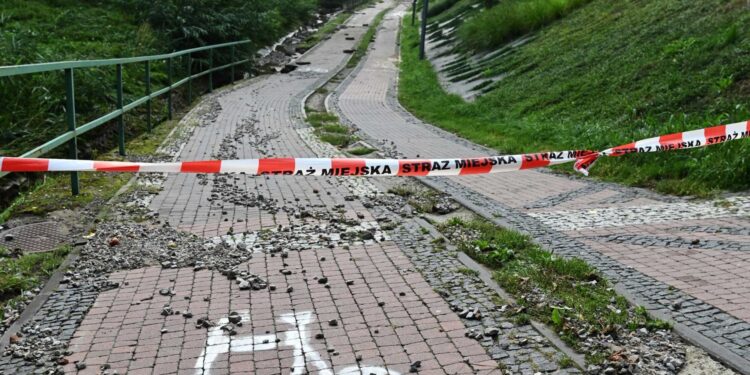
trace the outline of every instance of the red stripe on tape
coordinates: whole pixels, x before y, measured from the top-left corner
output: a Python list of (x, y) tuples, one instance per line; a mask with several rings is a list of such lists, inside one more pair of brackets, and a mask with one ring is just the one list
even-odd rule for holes
[(294, 173), (295, 167), (295, 158), (272, 158), (270, 159), (260, 159), (258, 166), (258, 174), (267, 173), (276, 174), (280, 174), (286, 172)]
[(683, 133), (675, 133), (671, 134), (665, 135), (659, 137), (659, 141), (660, 145), (664, 146), (668, 146), (672, 145), (676, 148), (680, 148), (680, 143), (682, 142), (683, 138)]
[(399, 160), (399, 167), (398, 176), (426, 176), (431, 171), (432, 163), (428, 160)]
[(704, 129), (704, 134), (706, 141), (706, 145), (714, 144), (721, 141), (722, 137), (726, 136), (726, 125), (720, 125)]
[[(361, 159), (332, 159), (331, 165), (333, 170), (340, 175), (359, 175), (363, 174), (363, 169), (366, 165), (365, 161)], [(359, 173), (356, 172), (359, 171)]]
[(520, 169), (527, 169), (538, 168), (550, 165), (550, 161), (547, 153), (539, 153), (537, 154), (529, 154), (523, 155), (522, 165), (521, 165)]
[(98, 171), (117, 172), (139, 172), (140, 166), (134, 163), (120, 162), (95, 161), (93, 165), (94, 169)]
[(612, 156), (620, 156), (637, 151), (635, 149), (636, 142), (631, 143), (619, 146), (613, 148)]
[(488, 158), (474, 158), (472, 159), (464, 159), (465, 166), (461, 168), (459, 174), (462, 175), (481, 174), (488, 173), (492, 170), (492, 165)]
[(22, 158), (8, 157), (2, 158), (2, 166), (0, 166), (0, 170), (10, 172), (39, 172), (48, 171), (49, 163), (49, 159)]
[(182, 162), (180, 172), (191, 173), (216, 173), (220, 172), (221, 168), (221, 160), (209, 160), (205, 161)]

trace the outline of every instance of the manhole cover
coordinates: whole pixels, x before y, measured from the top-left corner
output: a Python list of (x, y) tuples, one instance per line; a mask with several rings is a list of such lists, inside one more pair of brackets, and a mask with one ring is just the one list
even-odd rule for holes
[(54, 250), (62, 244), (68, 242), (68, 230), (61, 224), (54, 222), (40, 222), (31, 224), (24, 225), (7, 230), (0, 233), (0, 245), (10, 249), (19, 249), (25, 252), (42, 252)]

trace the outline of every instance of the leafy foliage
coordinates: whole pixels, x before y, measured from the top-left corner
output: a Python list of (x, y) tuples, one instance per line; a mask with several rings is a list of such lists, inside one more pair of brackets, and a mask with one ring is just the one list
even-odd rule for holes
[[(95, 6), (88, 2), (68, 0), (47, 1), (43, 0), (6, 0), (0, 10), (0, 65), (14, 65), (68, 60), (122, 57), (150, 54), (166, 49), (164, 42), (148, 25), (136, 24), (111, 1), (102, 1)], [(0, 155), (15, 155), (54, 137), (67, 130), (64, 119), (65, 91), (62, 71), (4, 78), (0, 78), (0, 136)], [(94, 68), (75, 71), (76, 95), (76, 108), (79, 124), (100, 116), (114, 109), (115, 96), (114, 68)], [(124, 73), (126, 99), (134, 93), (143, 93), (142, 75), (131, 66), (126, 66)], [(93, 147), (85, 141), (90, 138), (86, 137), (78, 142), (83, 150)], [(162, 83), (156, 75), (155, 85)]]
[(131, 10), (140, 22), (147, 22), (155, 28), (168, 36), (174, 49), (179, 49), (244, 39), (250, 39), (258, 46), (267, 45), (291, 29), (310, 19), (317, 7), (316, 0), (279, 0), (275, 1), (257, 0), (164, 0), (155, 2), (151, 0), (120, 0), (125, 9)]
[[(67, 60), (100, 59), (146, 55), (241, 39), (251, 39), (256, 47), (269, 44), (312, 17), (319, 6), (316, 0), (160, 0), (3, 0), (0, 10), (0, 65), (13, 65)], [(0, 149), (0, 155), (17, 155), (59, 135), (67, 129), (65, 122), (65, 91), (62, 71), (5, 78), (0, 78)], [(79, 125), (101, 116), (115, 109), (115, 90), (114, 67), (79, 69), (75, 71), (77, 121)], [(145, 93), (143, 64), (124, 65), (124, 91), (126, 104)], [(109, 149), (115, 138), (107, 135), (113, 130), (105, 126), (79, 138), (79, 147), (83, 157), (91, 156), (96, 150)], [(143, 108), (126, 115), (126, 129), (129, 137), (145, 130)], [(152, 63), (152, 91), (165, 87), (167, 80), (166, 63)], [(166, 111), (164, 97), (154, 101), (155, 119), (161, 119)], [(175, 77), (184, 77), (187, 67), (184, 61), (175, 61)], [(197, 54), (195, 64), (205, 64), (207, 55)], [(66, 156), (66, 148), (62, 147), (49, 156)], [(224, 64), (228, 56), (216, 56), (216, 64)], [(249, 55), (254, 51), (238, 51), (238, 56)], [(219, 71), (215, 80), (220, 81), (224, 78)]]

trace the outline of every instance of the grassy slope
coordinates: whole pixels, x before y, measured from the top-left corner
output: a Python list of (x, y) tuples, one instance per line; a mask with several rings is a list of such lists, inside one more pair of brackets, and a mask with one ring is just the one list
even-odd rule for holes
[[(750, 19), (744, 0), (709, 0), (698, 2), (678, 0), (639, 1), (631, 0), (617, 1), (595, 0), (540, 31), (536, 39), (517, 50), (495, 67), (495, 72), (510, 72), (492, 92), (470, 104), (443, 91), (430, 64), (417, 59), (417, 29), (406, 22), (403, 29), (400, 99), (408, 109), (423, 119), (475, 141), (505, 152), (524, 152), (579, 148), (599, 149), (661, 134), (747, 119), (750, 115), (746, 102), (750, 92), (750, 62), (746, 57), (750, 44), (750, 37), (743, 27)], [(742, 142), (698, 150), (646, 155), (635, 155), (599, 162), (593, 170), (594, 175), (610, 180), (655, 188), (664, 192), (682, 194), (707, 194), (717, 189), (741, 190), (750, 187), (750, 143)]]
[(466, 22), (460, 29), (461, 48), (479, 49), (498, 48), (515, 38), (522, 36), (527, 33), (536, 30), (549, 23), (564, 16), (576, 8), (592, 0), (503, 0), (488, 10), (478, 14)]
[[(68, 60), (111, 58), (151, 54), (167, 50), (167, 39), (161, 38), (146, 25), (139, 25), (120, 9), (114, 1), (86, 2), (71, 0), (6, 0), (0, 7), (0, 65), (9, 65)], [(62, 133), (66, 128), (64, 117), (64, 83), (62, 73), (55, 72), (0, 79), (0, 93), (18, 93), (18, 95), (0, 95), (0, 136), (0, 154), (15, 155)], [(75, 72), (76, 94), (76, 108), (79, 125), (114, 109), (114, 68), (79, 69)], [(125, 65), (124, 86), (126, 101), (144, 92), (142, 65), (138, 64)], [(160, 88), (164, 78), (160, 66), (154, 66), (154, 89)], [(85, 137), (80, 140), (82, 149), (88, 148)], [(134, 123), (129, 121), (129, 131)]]

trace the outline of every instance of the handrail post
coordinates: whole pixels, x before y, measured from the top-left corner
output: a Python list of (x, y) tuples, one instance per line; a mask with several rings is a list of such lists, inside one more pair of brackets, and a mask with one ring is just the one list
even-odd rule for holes
[(417, 0), (413, 0), (412, 7), (412, 21), (411, 23), (413, 27), (415, 24), (416, 12), (417, 4)]
[[(68, 67), (65, 71), (66, 106), (66, 120), (69, 131), (76, 131), (75, 106), (75, 94), (73, 69)], [(71, 180), (71, 189), (72, 195), (79, 195), (79, 177), (78, 172), (72, 171), (74, 172), (70, 172)], [(74, 135), (69, 144), (70, 150), (70, 155), (71, 159), (77, 159), (77, 137)]]
[(232, 84), (234, 83), (235, 73), (235, 64), (234, 66), (235, 58), (235, 47), (233, 44), (231, 47), (231, 58), (230, 62), (232, 63), (231, 68), (231, 76), (230, 83)]
[(172, 99), (172, 88), (173, 76), (172, 61), (172, 57), (169, 57), (167, 61), (168, 78), (168, 82), (169, 88), (167, 95), (168, 117), (169, 121), (173, 118)]
[(188, 79), (188, 104), (192, 104), (192, 79), (193, 81), (192, 74), (192, 60), (191, 53), (187, 53), (187, 73), (189, 78)]
[[(117, 64), (116, 67), (117, 93), (117, 106), (120, 111), (124, 110), (123, 109), (123, 87), (122, 68), (122, 64)], [(124, 113), (121, 113), (118, 118), (118, 139), (119, 153), (122, 157), (126, 155), (125, 150), (125, 132), (124, 117)]]
[(422, 14), (421, 25), (421, 30), (419, 50), (419, 59), (424, 61), (425, 57), (426, 30), (428, 14), (429, 0), (423, 0)]
[(212, 92), (213, 88), (213, 49), (209, 49), (209, 83), (208, 92)]
[[(150, 59), (145, 62), (145, 75), (146, 95), (149, 96), (151, 95), (151, 78)], [(150, 133), (152, 129), (152, 102), (150, 97), (146, 102), (147, 110), (147, 128)]]

